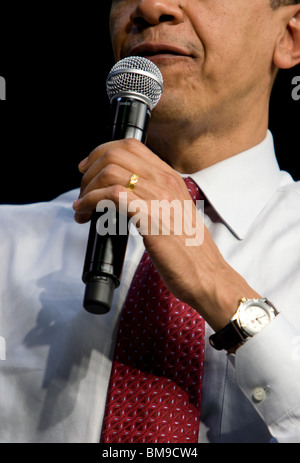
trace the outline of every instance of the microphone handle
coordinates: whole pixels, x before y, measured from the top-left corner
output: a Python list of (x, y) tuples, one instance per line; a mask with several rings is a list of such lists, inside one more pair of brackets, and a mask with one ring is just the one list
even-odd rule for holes
[[(103, 212), (97, 212), (95, 211), (92, 216), (83, 271), (82, 279), (86, 286), (84, 295), (83, 306), (89, 312), (95, 314), (105, 314), (110, 310), (115, 288), (119, 286), (128, 240), (128, 226), (126, 234), (117, 235), (111, 235), (107, 234), (103, 236), (97, 233), (97, 222)], [(146, 144), (146, 139), (148, 123), (151, 116), (150, 110), (146, 103), (135, 98), (123, 96), (115, 99), (111, 105), (112, 133), (112, 140), (130, 138), (134, 138)], [(117, 212), (116, 217), (116, 230), (119, 231), (119, 215)]]

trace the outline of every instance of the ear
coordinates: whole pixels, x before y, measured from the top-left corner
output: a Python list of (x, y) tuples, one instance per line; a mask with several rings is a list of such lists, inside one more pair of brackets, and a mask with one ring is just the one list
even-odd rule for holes
[(276, 67), (283, 69), (287, 69), (291, 68), (300, 63), (300, 4), (293, 8), (285, 7), (291, 11), (292, 15), (287, 12), (285, 25), (284, 32), (276, 45), (274, 52), (273, 61)]

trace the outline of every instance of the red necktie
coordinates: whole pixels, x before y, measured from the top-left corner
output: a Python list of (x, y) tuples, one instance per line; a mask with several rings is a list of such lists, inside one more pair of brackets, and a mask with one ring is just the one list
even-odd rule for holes
[[(101, 442), (106, 443), (197, 443), (199, 430), (201, 399), (202, 375), (204, 355), (204, 337), (205, 323), (202, 317), (193, 309), (173, 296), (168, 290), (153, 265), (146, 250), (131, 283), (121, 317), (114, 355)], [(201, 199), (199, 189), (191, 178), (185, 180), (193, 200)]]

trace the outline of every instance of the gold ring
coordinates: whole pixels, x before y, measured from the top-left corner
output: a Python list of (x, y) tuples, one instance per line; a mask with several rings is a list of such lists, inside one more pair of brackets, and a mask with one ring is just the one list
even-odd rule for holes
[(130, 189), (128, 190), (133, 191), (139, 179), (139, 175), (138, 175), (134, 173), (131, 176), (129, 181), (127, 185), (127, 189)]

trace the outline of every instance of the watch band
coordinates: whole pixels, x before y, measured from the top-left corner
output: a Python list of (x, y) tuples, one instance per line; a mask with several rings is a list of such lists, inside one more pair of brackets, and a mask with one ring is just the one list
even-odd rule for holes
[(237, 325), (236, 320), (231, 320), (224, 328), (214, 334), (210, 336), (209, 341), (212, 346), (217, 350), (224, 350), (222, 349), (228, 350), (233, 347), (242, 342), (246, 339), (242, 334)]
[(269, 305), (269, 315), (271, 321), (279, 313), (274, 306), (269, 300), (265, 298), (257, 299), (250, 299), (242, 298), (240, 300), (240, 304), (236, 313), (234, 316), (224, 328), (214, 334), (210, 336), (209, 341), (212, 347), (213, 347), (217, 350), (228, 350), (237, 345), (244, 342), (248, 338), (252, 336), (252, 334), (247, 332), (247, 330), (243, 329), (240, 325), (241, 320), (239, 320), (241, 314), (239, 312), (245, 305), (250, 305), (251, 306), (254, 301), (255, 305), (261, 303)]

